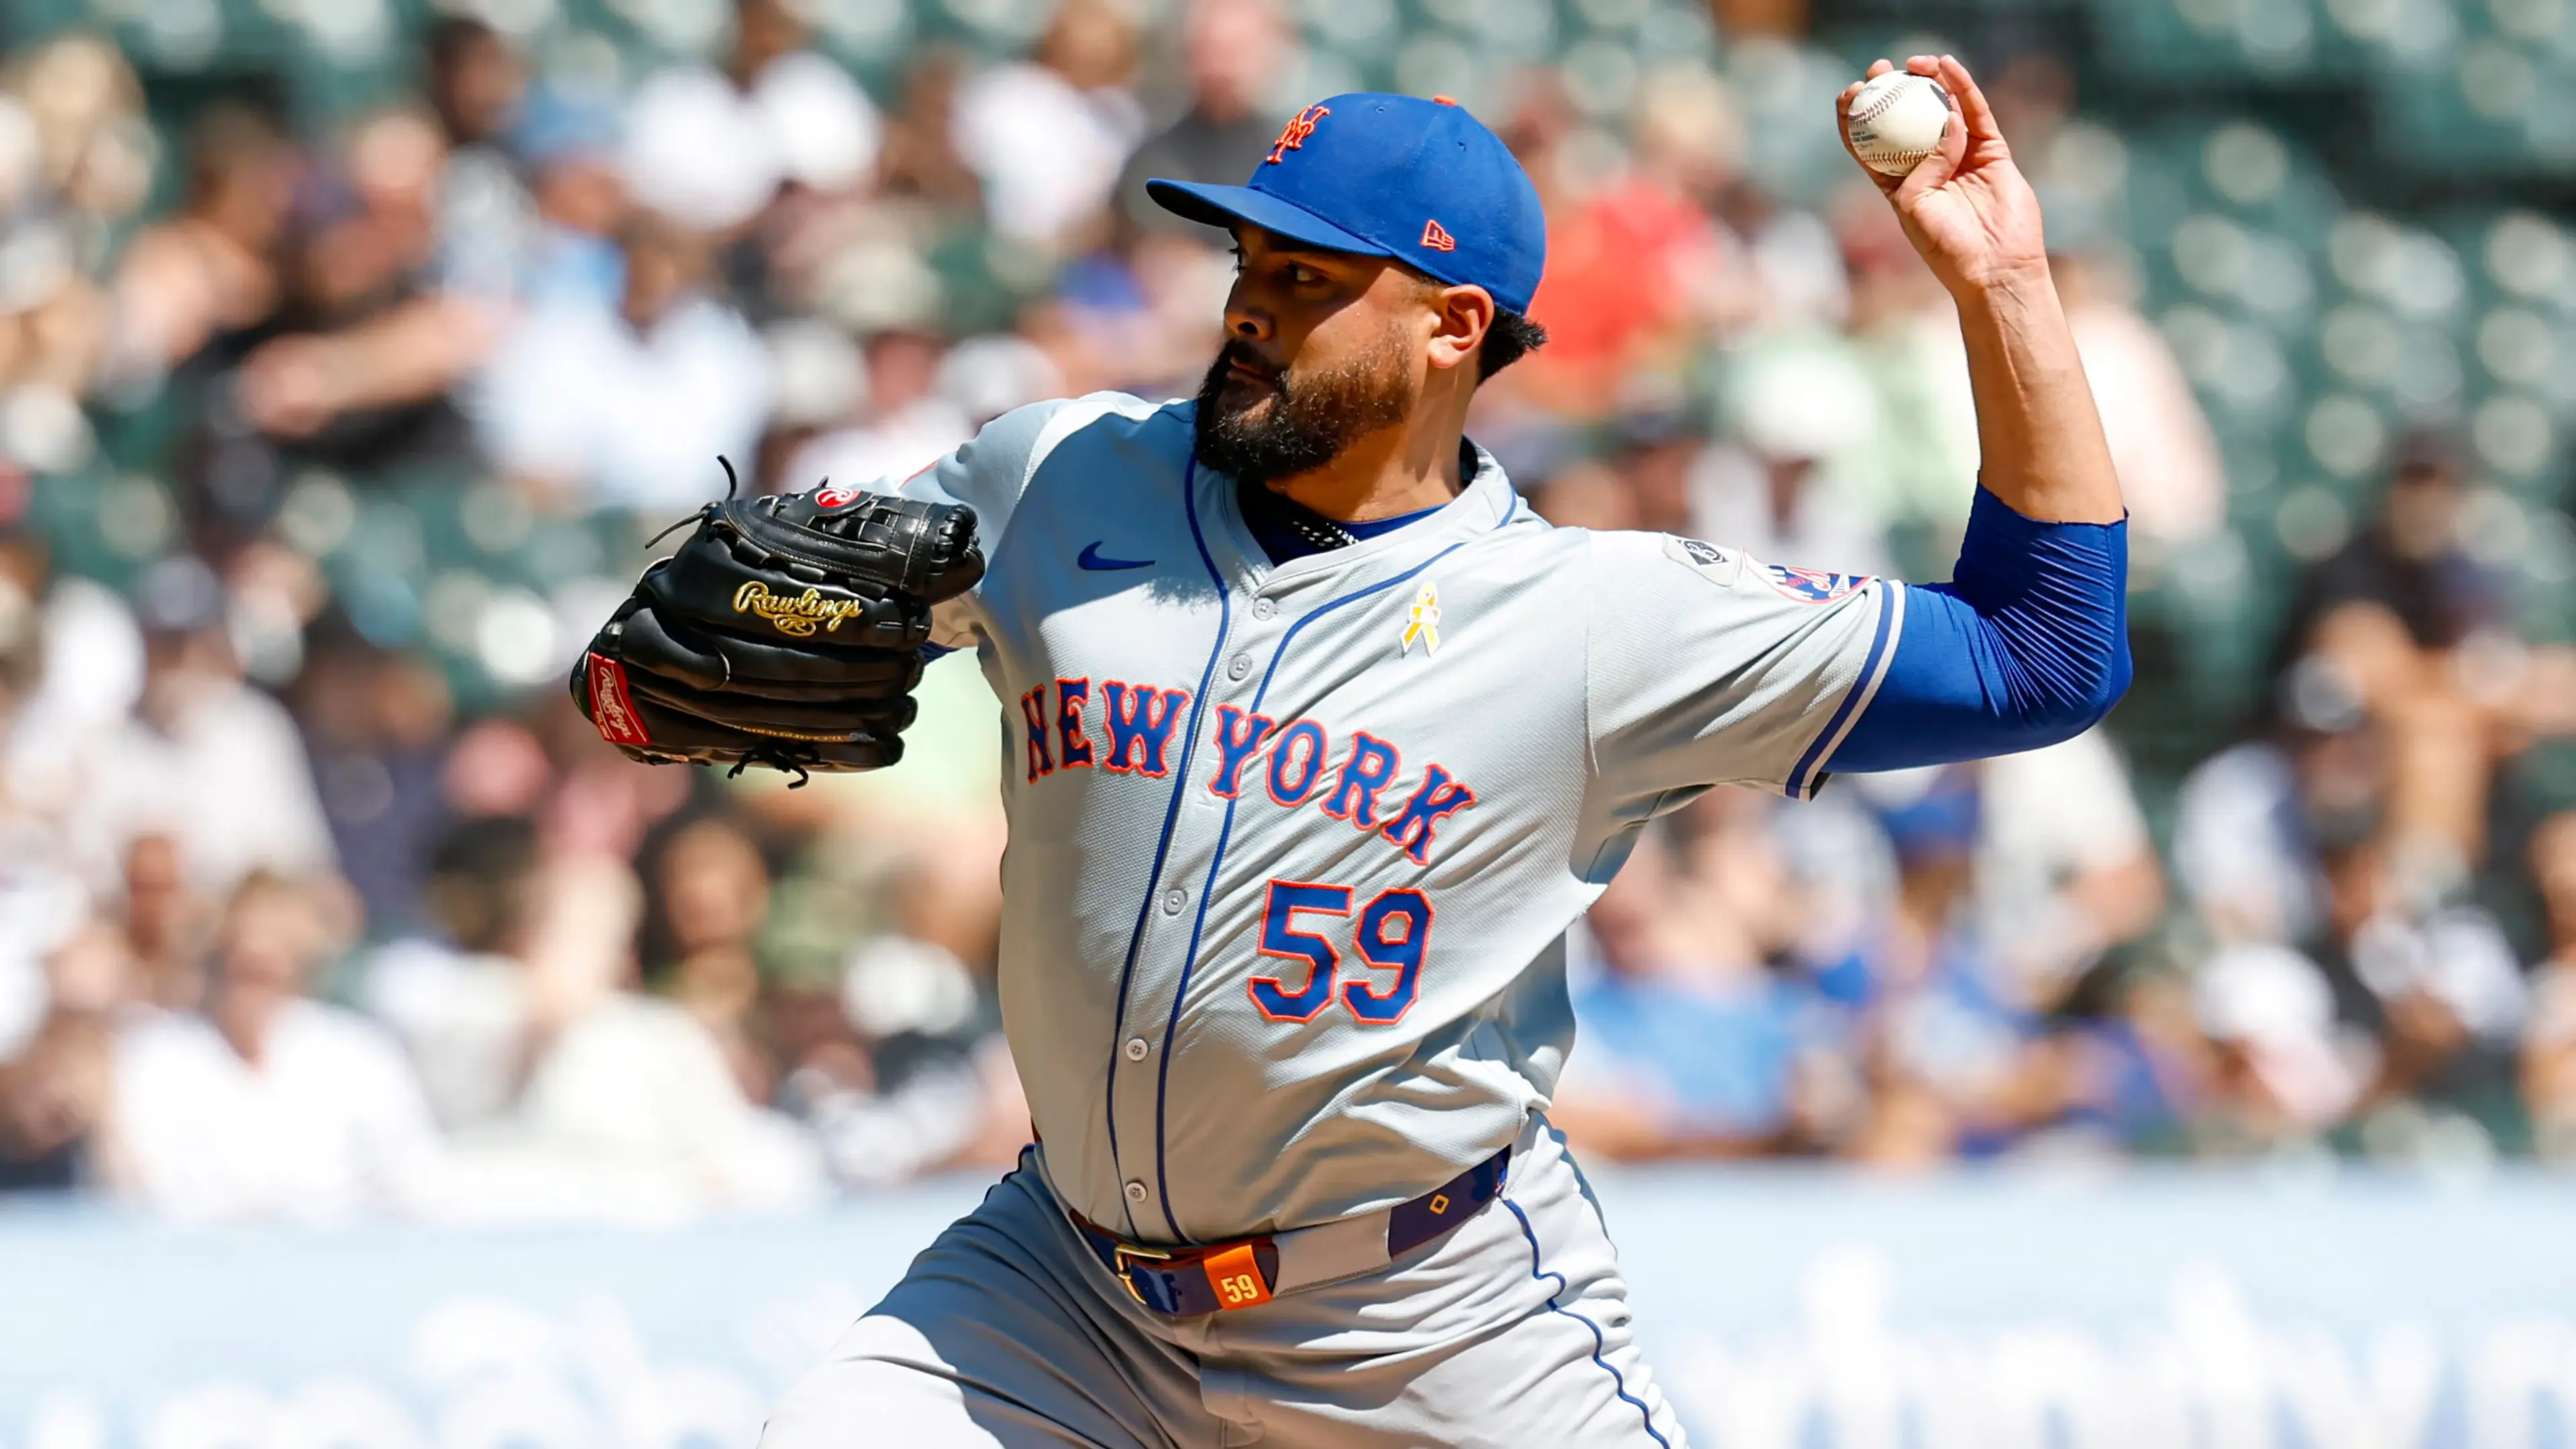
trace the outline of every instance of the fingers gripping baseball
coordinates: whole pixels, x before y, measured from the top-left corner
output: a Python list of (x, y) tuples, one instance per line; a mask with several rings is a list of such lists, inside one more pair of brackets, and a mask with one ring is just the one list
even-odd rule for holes
[(1969, 72), (1955, 57), (1919, 55), (1907, 59), (1903, 73), (1924, 78), (1945, 98), (1949, 114), (1936, 146), (1897, 174), (1888, 174), (1870, 163), (1909, 153), (1877, 143), (1865, 154), (1853, 133), (1853, 107), (1865, 88), (1898, 71), (1889, 60), (1875, 62), (1865, 82), (1848, 86), (1836, 101), (1844, 143), (1893, 206), (1917, 250), (1953, 294), (1983, 286), (2003, 274), (2045, 267), (2045, 244), (2037, 198), (2014, 161), (1988, 101)]

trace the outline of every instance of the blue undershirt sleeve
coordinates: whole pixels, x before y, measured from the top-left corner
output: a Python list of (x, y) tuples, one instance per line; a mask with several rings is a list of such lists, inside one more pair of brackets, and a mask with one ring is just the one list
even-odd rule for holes
[(1901, 632), (1884, 680), (1828, 763), (1835, 772), (1870, 772), (1932, 765), (2034, 749), (2068, 739), (2100, 720), (2124, 693), (2133, 675), (2126, 630), (2126, 521), (2109, 525), (2042, 522), (2026, 518), (1980, 487), (1951, 584), (1905, 587)]

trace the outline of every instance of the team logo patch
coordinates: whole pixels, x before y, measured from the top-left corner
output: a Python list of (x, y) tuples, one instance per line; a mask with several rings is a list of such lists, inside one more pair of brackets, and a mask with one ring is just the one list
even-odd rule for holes
[(633, 707), (621, 663), (593, 652), (586, 655), (587, 684), (598, 731), (611, 744), (642, 746), (651, 744), (650, 736)]
[(1831, 602), (1856, 592), (1873, 582), (1872, 576), (1823, 571), (1772, 564), (1761, 565), (1773, 587), (1783, 595), (1802, 602), (1820, 604)]
[(1664, 550), (1668, 557), (1694, 570), (1721, 588), (1731, 588), (1741, 575), (1744, 559), (1741, 551), (1728, 549), (1702, 540), (1668, 535)]
[(1279, 164), (1284, 160), (1285, 152), (1302, 149), (1302, 142), (1313, 134), (1320, 119), (1330, 114), (1329, 108), (1317, 105), (1305, 108), (1288, 122), (1276, 140), (1264, 164)]
[(1438, 626), (1441, 614), (1435, 585), (1426, 579), (1420, 586), (1400, 638), (1400, 656), (1408, 653), (1418, 638), (1424, 645), (1427, 657), (1435, 655), (1439, 645)]
[(813, 496), (816, 506), (826, 509), (838, 509), (856, 501), (861, 495), (861, 490), (849, 486), (827, 484), (817, 490)]

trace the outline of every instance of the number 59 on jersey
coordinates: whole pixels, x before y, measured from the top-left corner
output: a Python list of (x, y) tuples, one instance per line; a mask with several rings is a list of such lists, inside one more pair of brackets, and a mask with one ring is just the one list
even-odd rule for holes
[(1427, 896), (1415, 888), (1385, 890), (1358, 911), (1348, 939), (1370, 972), (1396, 972), (1391, 982), (1381, 977), (1339, 981), (1342, 955), (1332, 939), (1341, 930), (1325, 924), (1326, 933), (1300, 928), (1300, 917), (1352, 917), (1354, 890), (1345, 886), (1274, 880), (1269, 885), (1261, 926), (1259, 955), (1306, 963), (1308, 970), (1293, 989), (1285, 974), (1253, 976), (1247, 985), (1251, 1001), (1264, 1017), (1276, 1021), (1309, 1022), (1338, 1001), (1355, 1021), (1365, 1026), (1397, 1023), (1418, 997), (1420, 972), (1435, 914)]

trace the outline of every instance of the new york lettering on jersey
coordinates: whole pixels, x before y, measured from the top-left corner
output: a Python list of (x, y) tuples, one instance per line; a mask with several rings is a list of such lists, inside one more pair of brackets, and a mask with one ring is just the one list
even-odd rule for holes
[[(1213, 764), (1203, 787), (1223, 800), (1239, 799), (1248, 765), (1273, 801), (1286, 809), (1320, 801), (1321, 812), (1378, 834), (1417, 863), (1426, 865), (1439, 821), (1475, 803), (1475, 791), (1437, 764), (1429, 766), (1391, 814), (1380, 807), (1401, 766), (1397, 747), (1358, 729), (1338, 748), (1326, 727), (1314, 719), (1293, 720), (1284, 730), (1269, 716), (1249, 714), (1235, 704), (1217, 706), (1205, 743)], [(1105, 742), (1101, 768), (1163, 777), (1173, 752), (1170, 739), (1189, 699), (1188, 690), (1108, 681), (1102, 687), (1103, 708), (1091, 710), (1091, 683), (1087, 678), (1059, 679), (1025, 693), (1021, 700), (1026, 783), (1033, 785), (1058, 770), (1090, 766), (1096, 757), (1089, 718), (1096, 713)]]

